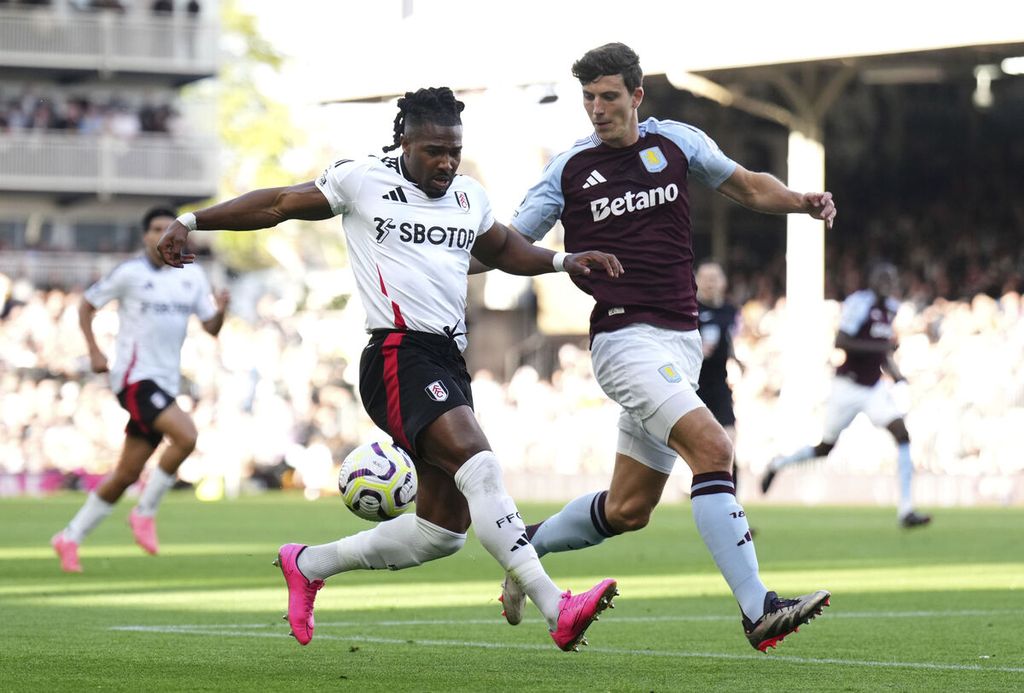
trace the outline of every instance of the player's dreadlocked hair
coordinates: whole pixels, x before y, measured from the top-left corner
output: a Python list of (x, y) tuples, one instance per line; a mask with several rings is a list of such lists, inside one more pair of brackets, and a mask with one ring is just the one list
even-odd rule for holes
[(394, 121), (394, 137), (393, 144), (382, 148), (385, 153), (400, 147), (401, 137), (409, 124), (416, 125), (427, 122), (443, 126), (461, 125), (460, 114), (465, 107), (464, 103), (456, 99), (451, 89), (447, 87), (420, 88), (415, 92), (408, 92), (396, 102), (400, 110)]
[(621, 75), (627, 90), (631, 92), (642, 85), (643, 73), (639, 63), (639, 57), (631, 48), (621, 43), (609, 43), (591, 50), (573, 64), (571, 73), (584, 85), (589, 84), (603, 76), (614, 75)]

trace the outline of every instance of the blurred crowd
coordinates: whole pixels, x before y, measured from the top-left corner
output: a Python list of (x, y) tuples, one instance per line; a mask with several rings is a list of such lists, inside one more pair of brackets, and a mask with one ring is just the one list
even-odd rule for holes
[(114, 96), (105, 99), (83, 94), (65, 93), (58, 90), (41, 91), (31, 88), (17, 89), (0, 87), (0, 133), (14, 133), (52, 131), (72, 132), (88, 135), (108, 135), (125, 139), (144, 133), (159, 133), (178, 134), (180, 130), (180, 115), (173, 105), (167, 102), (150, 102), (144, 99)]
[[(1024, 92), (1023, 82), (1006, 80), (1001, 96), (1004, 106), (987, 113), (974, 108), (949, 107), (951, 103), (970, 103), (972, 84), (893, 86), (876, 90), (861, 86), (853, 92), (872, 95), (860, 100), (850, 95), (850, 107), (833, 111), (830, 126), (841, 130), (829, 140), (826, 174), (829, 189), (836, 193), (840, 211), (836, 226), (825, 234), (825, 297), (840, 300), (863, 285), (863, 269), (879, 258), (898, 264), (904, 296), (920, 310), (939, 299), (969, 301), (978, 293), (997, 298), (1009, 292), (1024, 293), (1024, 198), (1019, 192), (1024, 176), (1024, 139), (1019, 135)], [(752, 298), (771, 303), (785, 292), (785, 245), (776, 234), (746, 233), (737, 228), (730, 237), (727, 257), (720, 258), (729, 273), (735, 302), (742, 303)]]
[(81, 11), (112, 11), (120, 13), (148, 7), (152, 14), (158, 16), (171, 16), (176, 10), (184, 13), (191, 17), (197, 16), (201, 11), (201, 5), (198, 0), (0, 0), (0, 9), (9, 7), (14, 8), (47, 8), (65, 6)]
[[(266, 295), (257, 303), (254, 320), (232, 315), (216, 341), (197, 328), (186, 341), (182, 356), (184, 379), (181, 405), (193, 414), (200, 433), (197, 451), (180, 471), (183, 480), (197, 485), (214, 479), (221, 493), (236, 494), (251, 488), (299, 486), (312, 498), (335, 485), (334, 468), (353, 446), (382, 436), (362, 410), (356, 390), (358, 352), (365, 342), (361, 310), (353, 300), (344, 308), (303, 309), (294, 299)], [(996, 299), (980, 293), (969, 301), (937, 300), (922, 308), (905, 301), (896, 322), (901, 344), (896, 357), (910, 384), (905, 396), (916, 464), (924, 471), (940, 475), (1005, 478), (1024, 475), (1024, 458), (1019, 453), (1019, 432), (1024, 426), (1024, 315), (1019, 293), (1009, 292)], [(126, 418), (102, 375), (90, 374), (77, 316), (80, 291), (44, 290), (15, 283), (3, 308), (0, 341), (0, 476), (50, 473), (69, 487), (108, 471), (118, 457)], [(577, 477), (607, 478), (614, 455), (617, 410), (595, 383), (585, 345), (566, 344), (558, 353), (558, 365), (549, 378), (524, 365), (506, 379), (484, 370), (473, 374), (477, 415), (511, 479), (526, 478), (553, 487)], [(731, 374), (736, 395), (738, 461), (747, 472), (759, 473), (770, 458), (790, 444), (779, 433), (791, 428), (779, 403), (785, 301), (764, 302), (754, 297), (742, 305), (743, 326), (735, 345), (740, 364)], [(890, 473), (895, 464), (895, 446), (881, 430), (855, 424), (842, 438), (829, 464), (842, 473), (868, 476)], [(117, 313), (109, 307), (99, 312), (94, 327), (101, 344), (111, 347), (117, 328)], [(810, 443), (819, 432), (822, 400), (810, 404), (814, 414), (800, 426)], [(828, 301), (830, 319), (820, 325), (822, 342), (832, 343), (839, 303)], [(830, 363), (821, 363), (822, 382), (826, 384)]]
[[(1008, 293), (1024, 293), (1024, 244), (1020, 243), (1020, 229), (1024, 228), (1024, 200), (1006, 190), (999, 223), (988, 228), (968, 219), (965, 211), (942, 201), (923, 207), (918, 214), (883, 214), (867, 220), (861, 225), (846, 222), (826, 236), (825, 263), (825, 297), (840, 300), (863, 286), (866, 268), (876, 260), (897, 261), (904, 297), (920, 309), (938, 300), (970, 301), (978, 293), (998, 297)], [(730, 270), (730, 296), (737, 305), (750, 300), (771, 304), (785, 294), (785, 248), (781, 243), (767, 253), (755, 252), (741, 243), (734, 243), (724, 261)]]

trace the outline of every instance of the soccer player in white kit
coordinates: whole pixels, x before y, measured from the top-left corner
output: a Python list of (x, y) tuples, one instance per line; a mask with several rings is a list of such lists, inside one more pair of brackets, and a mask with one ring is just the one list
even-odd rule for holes
[[(143, 253), (115, 267), (107, 276), (86, 290), (79, 308), (79, 322), (88, 346), (91, 368), (95, 373), (109, 372), (110, 386), (129, 415), (123, 449), (115, 468), (87, 498), (82, 508), (50, 542), (60, 559), (63, 571), (82, 572), (77, 547), (109, 514), (126, 489), (138, 480), (146, 463), (165, 437), (168, 443), (150, 474), (136, 506), (131, 512), (128, 520), (137, 543), (150, 555), (158, 552), (155, 516), (163, 496), (175, 483), (177, 469), (194, 449), (198, 435), (191, 417), (175, 403), (180, 381), (180, 354), (191, 314), (197, 315), (207, 333), (216, 336), (222, 327), (230, 295), (225, 290), (213, 297), (208, 279), (198, 265), (181, 274), (163, 265), (156, 243), (176, 217), (174, 211), (154, 207), (143, 218)], [(91, 325), (97, 310), (112, 300), (117, 300), (119, 324), (113, 367), (98, 345)]]
[(587, 250), (569, 255), (535, 247), (495, 221), (487, 195), (478, 182), (457, 172), (462, 150), (461, 104), (448, 88), (430, 88), (408, 93), (398, 103), (393, 149), (401, 147), (401, 156), (336, 161), (316, 180), (290, 187), (255, 191), (178, 219), (159, 244), (164, 260), (177, 268), (191, 261), (192, 255), (181, 255), (189, 231), (200, 228), (242, 231), (270, 227), (288, 219), (322, 220), (341, 215), (357, 285), (366, 313), (370, 340), (361, 357), (359, 390), (364, 406), (374, 422), (412, 456), (418, 473), (417, 510), (322, 547), (290, 543), (280, 547), (277, 560), (289, 589), (288, 620), (295, 638), (305, 646), (314, 634), (314, 597), (329, 576), (356, 569), (403, 569), (456, 553), (463, 545), (471, 521), (481, 543), (542, 611), (556, 645), (570, 651), (585, 643), (584, 631), (617, 593), (615, 580), (605, 579), (578, 596), (559, 590), (542, 568), (515, 503), (505, 490), (500, 466), (473, 413), (470, 380), (461, 353), (467, 344), (465, 320), (467, 275), (471, 255), (490, 266), (525, 276), (556, 271), (588, 276), (591, 266), (614, 278), (622, 272), (615, 256)]

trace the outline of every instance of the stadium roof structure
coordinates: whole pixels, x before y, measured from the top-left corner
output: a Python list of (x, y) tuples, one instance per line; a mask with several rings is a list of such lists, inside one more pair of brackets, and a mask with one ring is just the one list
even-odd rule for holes
[(373, 55), (373, 69), (347, 72), (331, 99), (338, 102), (387, 100), (419, 86), (443, 84), (462, 91), (504, 86), (566, 82), (571, 63), (588, 49), (609, 41), (624, 41), (638, 52), (646, 74), (680, 75), (694, 73), (705, 76), (751, 70), (750, 77), (767, 68), (822, 63), (866, 69), (871, 80), (940, 80), (943, 69), (970, 67), (1024, 54), (1024, 3), (1001, 0), (940, 0), (931, 3), (884, 0), (826, 3), (803, 0), (780, 0), (776, 2), (688, 3), (669, 0), (646, 2), (626, 14), (623, 3), (606, 0), (569, 1), (529, 0), (500, 5), (474, 2), (416, 0), (412, 13), (389, 31), (387, 43), (381, 43), (379, 34), (356, 36), (337, 49), (352, 56), (351, 64), (366, 63), (366, 56)]
[[(824, 3), (808, 0), (736, 0), (726, 3), (653, 0), (629, 5), (611, 0), (525, 0), (502, 4), (453, 0), (403, 0), (406, 18), (386, 32), (386, 42), (378, 31), (357, 36), (338, 50), (345, 54), (344, 65), (372, 65), (367, 69), (346, 72), (338, 83), (333, 102), (383, 102), (419, 87), (446, 85), (462, 93), (538, 85), (576, 87), (569, 66), (589, 48), (617, 40), (636, 49), (646, 76), (664, 75), (672, 86), (782, 124), (789, 132), (786, 183), (796, 190), (825, 190), (824, 122), (831, 107), (853, 80), (877, 84), (937, 83), (968, 79), (977, 80), (976, 103), (980, 104), (1005, 59), (1024, 56), (1024, 2), (1014, 0), (937, 0), (931, 3), (903, 0), (867, 0)], [(813, 326), (824, 321), (824, 224), (805, 215), (787, 215), (786, 288), (787, 314), (784, 331), (782, 403), (790, 422), (806, 421), (825, 377), (805, 365), (826, 362), (825, 347), (814, 337)], [(772, 85), (769, 98), (757, 86)]]

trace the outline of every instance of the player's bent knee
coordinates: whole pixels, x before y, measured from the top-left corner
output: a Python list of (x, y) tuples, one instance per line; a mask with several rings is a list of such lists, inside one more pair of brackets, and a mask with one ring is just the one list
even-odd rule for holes
[(443, 534), (431, 533), (421, 553), (422, 558), (421, 563), (449, 556), (458, 552), (464, 545), (466, 541), (466, 535), (447, 532)]
[(171, 439), (172, 444), (184, 452), (189, 454), (194, 451), (197, 444), (198, 435), (194, 430), (191, 434), (172, 436)]
[(618, 532), (631, 532), (641, 530), (649, 524), (652, 509), (641, 503), (628, 503), (616, 506), (611, 504), (606, 504), (605, 511), (608, 523)]
[(615, 529), (620, 532), (632, 532), (640, 530), (644, 528), (649, 524), (650, 518), (650, 513), (626, 515), (620, 517), (613, 521), (609, 518), (610, 522)]
[(721, 435), (717, 435), (711, 438), (702, 449), (704, 460), (704, 468), (716, 471), (725, 471), (731, 473), (734, 459), (734, 450), (732, 442), (724, 433)]
[(452, 555), (462, 548), (466, 540), (466, 535), (452, 532), (427, 521), (416, 517), (416, 538), (409, 547), (408, 553), (388, 565), (394, 569), (412, 567)]

